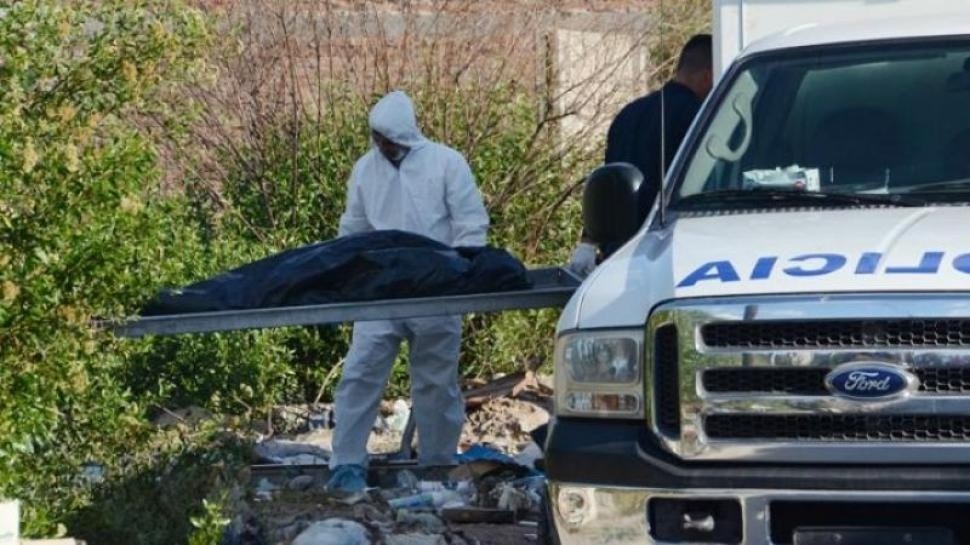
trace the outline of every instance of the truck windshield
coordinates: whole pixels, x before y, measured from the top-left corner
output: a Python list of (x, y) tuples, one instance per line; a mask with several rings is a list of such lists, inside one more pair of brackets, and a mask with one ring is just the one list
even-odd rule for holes
[(675, 208), (725, 208), (776, 203), (782, 205), (870, 204), (874, 202), (917, 206), (927, 202), (970, 201), (970, 43), (922, 46), (900, 44), (875, 48), (823, 48), (812, 52), (755, 58), (732, 80), (697, 139), (693, 139), (682, 178), (673, 191), (671, 206)]

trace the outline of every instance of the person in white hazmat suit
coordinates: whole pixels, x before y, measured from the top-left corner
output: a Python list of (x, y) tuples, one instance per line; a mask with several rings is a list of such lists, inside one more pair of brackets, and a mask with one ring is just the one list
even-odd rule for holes
[[(458, 362), (462, 324), (459, 315), (387, 321), (355, 322), (352, 339), (335, 397), (335, 425), (329, 491), (348, 493), (359, 492), (366, 487), (367, 440), (376, 418), (388, 377), (402, 341), (408, 341), (412, 404), (419, 440), (419, 464), (452, 464), (465, 415), (464, 406), (458, 383)], [(380, 99), (370, 112), (369, 121), (373, 147), (356, 162), (350, 177), (346, 208), (341, 218), (338, 237), (375, 230), (397, 229), (422, 235), (452, 246), (485, 246), (489, 219), (469, 166), (460, 153), (444, 145), (427, 140), (418, 129), (413, 104), (406, 94), (397, 90)]]

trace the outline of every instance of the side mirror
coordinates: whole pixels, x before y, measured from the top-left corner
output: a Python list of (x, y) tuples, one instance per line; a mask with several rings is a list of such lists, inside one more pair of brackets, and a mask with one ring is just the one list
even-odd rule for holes
[(583, 217), (586, 236), (599, 245), (621, 245), (631, 238), (641, 226), (637, 191), (643, 180), (641, 172), (633, 165), (626, 163), (611, 163), (598, 168), (591, 173), (586, 180), (583, 198)]

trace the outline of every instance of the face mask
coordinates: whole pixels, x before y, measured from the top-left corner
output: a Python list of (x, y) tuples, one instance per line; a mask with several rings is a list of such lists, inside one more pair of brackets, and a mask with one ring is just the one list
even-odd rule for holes
[(408, 148), (398, 147), (390, 154), (386, 155), (389, 160), (393, 162), (398, 163), (402, 161), (407, 155), (409, 151)]
[(375, 131), (372, 134), (372, 139), (373, 143), (388, 160), (396, 164), (401, 162), (406, 156), (410, 150), (407, 147), (394, 144), (390, 141)]

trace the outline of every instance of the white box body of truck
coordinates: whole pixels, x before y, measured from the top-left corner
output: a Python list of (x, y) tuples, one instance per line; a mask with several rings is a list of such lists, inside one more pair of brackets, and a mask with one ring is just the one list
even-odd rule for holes
[[(970, 1), (716, 1), (719, 56), (730, 63), (702, 108), (670, 168), (661, 196), (641, 228), (586, 279), (561, 316), (555, 353), (556, 411), (546, 448), (551, 513), (559, 543), (804, 545), (903, 544), (970, 545), (970, 348)], [(623, 171), (606, 166), (589, 178), (623, 187)], [(606, 225), (625, 208), (616, 206), (584, 214)]]
[[(715, 75), (720, 76), (744, 48), (759, 40), (780, 32), (835, 24), (872, 22), (882, 19), (900, 19), (932, 15), (961, 17), (967, 15), (967, 0), (713, 0), (714, 63)], [(860, 26), (857, 40), (865, 40), (865, 26)]]

